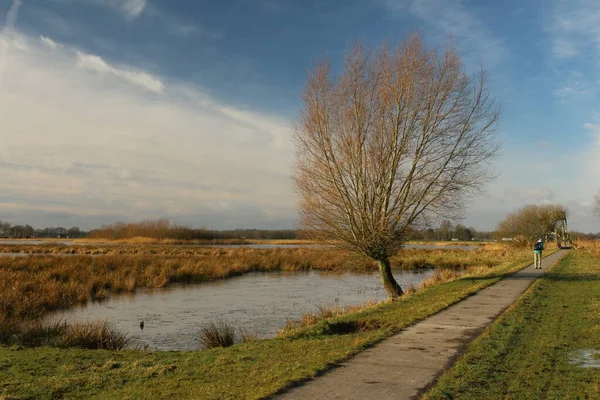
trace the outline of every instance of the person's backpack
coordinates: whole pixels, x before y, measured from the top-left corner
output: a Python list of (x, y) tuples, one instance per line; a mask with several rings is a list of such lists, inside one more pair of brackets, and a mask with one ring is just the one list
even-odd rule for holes
[(542, 250), (542, 246), (543, 247), (541, 242), (536, 242), (534, 246), (534, 250)]

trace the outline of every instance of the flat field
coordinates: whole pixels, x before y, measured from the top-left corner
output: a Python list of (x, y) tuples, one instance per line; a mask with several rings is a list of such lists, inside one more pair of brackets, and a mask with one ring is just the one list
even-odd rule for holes
[[(181, 398), (223, 399), (260, 398), (273, 394), (301, 380), (310, 378), (378, 341), (395, 333), (401, 329), (439, 311), (531, 263), (530, 252), (500, 249), (485, 251), (443, 250), (407, 250), (395, 258), (395, 266), (444, 265), (464, 270), (462, 276), (452, 275), (452, 281), (441, 280), (395, 302), (388, 302), (339, 317), (325, 318), (311, 326), (286, 330), (276, 339), (251, 341), (230, 347), (191, 352), (169, 352), (130, 350), (115, 351), (44, 347), (0, 346), (0, 398)], [(117, 290), (119, 282), (132, 282), (131, 287), (165, 284), (179, 279), (196, 280), (222, 278), (230, 274), (259, 269), (310, 268), (341, 268), (327, 249), (283, 249), (245, 253), (249, 249), (203, 249), (201, 255), (155, 255), (75, 256), (63, 257), (49, 256), (0, 259), (0, 282), (7, 286), (0, 289), (4, 293), (17, 293), (9, 300), (3, 299), (3, 312), (14, 312), (21, 300), (27, 304), (20, 315), (27, 319), (29, 306), (39, 315), (52, 307), (65, 307), (91, 295), (91, 289)], [(204, 278), (205, 271), (213, 271), (218, 264), (217, 275)], [(73, 287), (73, 297), (68, 297), (68, 287)], [(163, 273), (164, 280), (154, 280)], [(124, 283), (121, 290), (129, 290)], [(80, 296), (77, 290), (83, 288)]]

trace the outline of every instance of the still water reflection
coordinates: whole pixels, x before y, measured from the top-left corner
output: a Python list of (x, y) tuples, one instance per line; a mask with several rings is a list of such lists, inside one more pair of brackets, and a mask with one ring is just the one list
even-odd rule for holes
[[(316, 311), (318, 305), (330, 306), (335, 305), (343, 306), (361, 304), (371, 300), (380, 301), (387, 297), (377, 274), (327, 274), (312, 271), (308, 272), (285, 272), (253, 273), (238, 277), (195, 285), (182, 285), (164, 289), (150, 289), (138, 290), (135, 295), (113, 295), (108, 301), (92, 303), (51, 315), (49, 319), (65, 318), (70, 322), (103, 319), (109, 320), (121, 331), (131, 335), (136, 343), (148, 345), (151, 349), (166, 350), (191, 350), (200, 348), (198, 338), (201, 327), (212, 320), (223, 319), (245, 329), (250, 333), (262, 338), (274, 336), (284, 325), (287, 319), (299, 319), (303, 313)], [(394, 271), (395, 276), (401, 286), (405, 287), (412, 283), (416, 286), (433, 272), (432, 268), (408, 271)], [(140, 329), (140, 320), (144, 320), (144, 330)]]

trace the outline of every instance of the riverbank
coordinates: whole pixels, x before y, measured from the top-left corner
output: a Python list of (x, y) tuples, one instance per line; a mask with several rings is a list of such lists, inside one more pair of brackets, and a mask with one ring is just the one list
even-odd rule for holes
[(0, 347), (0, 380), (5, 384), (0, 390), (1, 395), (15, 397), (52, 398), (58, 396), (77, 398), (91, 397), (96, 398), (195, 398), (216, 399), (261, 398), (273, 394), (294, 383), (314, 376), (384, 338), (435, 313), (522, 268), (531, 262), (528, 252), (521, 257), (507, 256), (502, 263), (485, 269), (478, 269), (476, 273), (451, 282), (430, 287), (392, 303), (387, 303), (339, 318), (327, 319), (307, 328), (288, 331), (277, 339), (255, 341), (230, 347), (198, 352), (91, 351), (75, 349), (62, 350), (51, 348), (26, 349), (15, 347)]
[(597, 268), (600, 263), (600, 244), (580, 246), (577, 251), (572, 251), (552, 269), (535, 282), (522, 298), (478, 339), (473, 342), (458, 362), (442, 376), (438, 384), (424, 398), (429, 399), (600, 399), (600, 275)]
[[(377, 271), (375, 262), (354, 257), (349, 253), (328, 249), (296, 249), (184, 248), (169, 246), (157, 248), (124, 246), (95, 249), (111, 253), (97, 257), (78, 255), (66, 257), (44, 256), (12, 257), (0, 257), (0, 318), (0, 322), (28, 320), (39, 318), (52, 310), (62, 309), (92, 299), (102, 299), (114, 292), (134, 292), (139, 288), (162, 288), (174, 283), (199, 283), (210, 280), (223, 279), (251, 272), (315, 270), (333, 272), (347, 271), (354, 272)], [(529, 251), (499, 250), (465, 251), (452, 250), (405, 249), (390, 260), (394, 269), (428, 267), (438, 267), (460, 270), (470, 268), (492, 268), (515, 259), (529, 256)], [(48, 249), (59, 254), (72, 248), (68, 246), (55, 246)]]

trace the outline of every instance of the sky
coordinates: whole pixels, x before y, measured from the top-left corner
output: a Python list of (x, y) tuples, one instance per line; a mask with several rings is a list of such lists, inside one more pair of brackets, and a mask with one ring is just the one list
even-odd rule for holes
[(600, 1), (594, 0), (504, 0), (500, 3), (481, 0), (137, 0), (0, 0), (0, 220), (40, 227), (59, 226), (91, 229), (110, 222), (167, 217), (175, 222), (211, 229), (251, 228), (264, 229), (295, 229), (297, 222), (297, 198), (290, 179), (294, 160), (292, 128), (302, 106), (300, 93), (310, 67), (323, 55), (331, 59), (334, 70), (342, 65), (344, 54), (357, 40), (374, 47), (384, 41), (401, 41), (417, 30), (429, 46), (443, 48), (451, 39), (469, 71), (477, 71), (482, 64), (490, 77), (490, 90), (503, 109), (498, 137), (503, 149), (494, 164), (498, 176), (481, 196), (471, 200), (462, 224), (481, 230), (493, 230), (506, 214), (527, 204), (561, 203), (570, 210), (569, 228), (585, 232), (600, 232), (600, 219), (593, 214), (594, 195), (600, 188)]

